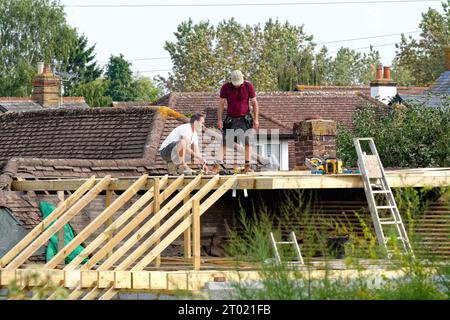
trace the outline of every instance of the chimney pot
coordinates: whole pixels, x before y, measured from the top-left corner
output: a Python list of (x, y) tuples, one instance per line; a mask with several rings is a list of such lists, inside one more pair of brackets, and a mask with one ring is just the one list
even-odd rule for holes
[(45, 64), (44, 67), (43, 73), (46, 74), (47, 74), (51, 73), (51, 69), (50, 64)]
[(391, 79), (390, 71), (390, 67), (389, 66), (385, 66), (384, 68), (384, 72), (383, 77), (384, 79), (389, 80)]
[(38, 62), (37, 65), (37, 69), (38, 75), (43, 73), (44, 69), (44, 62)]
[(383, 76), (383, 68), (381, 63), (380, 63), (377, 68), (377, 75), (376, 79), (379, 80), (381, 80)]

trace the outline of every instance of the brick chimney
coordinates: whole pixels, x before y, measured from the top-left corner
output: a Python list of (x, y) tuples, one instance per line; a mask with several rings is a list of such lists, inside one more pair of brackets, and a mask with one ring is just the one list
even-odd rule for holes
[[(60, 93), (61, 83), (61, 78), (58, 76), (51, 73), (50, 65), (44, 64), (43, 71), (40, 62), (38, 65), (38, 72), (37, 76), (33, 80), (33, 99), (44, 107), (55, 107), (59, 106), (61, 97)], [(42, 70), (42, 73), (38, 73), (41, 71)]]
[(383, 103), (388, 104), (392, 98), (397, 95), (397, 91), (396, 84), (391, 78), (390, 67), (388, 66), (383, 67), (380, 63), (377, 68), (376, 79), (370, 82), (370, 87), (371, 97), (377, 99)]
[(314, 119), (309, 119), (294, 124), (293, 132), (294, 130), (295, 153), (296, 169), (308, 169), (305, 165), (305, 158), (309, 158), (317, 156), (324, 158), (329, 157), (336, 157), (336, 143), (335, 139), (336, 135), (336, 122), (332, 120)]

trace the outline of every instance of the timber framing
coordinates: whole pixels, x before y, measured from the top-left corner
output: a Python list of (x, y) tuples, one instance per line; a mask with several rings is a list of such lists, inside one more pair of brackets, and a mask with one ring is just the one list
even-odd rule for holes
[[(11, 281), (16, 281), (19, 286), (35, 286), (52, 283), (60, 285), (70, 289), (69, 299), (113, 299), (120, 290), (200, 290), (206, 282), (218, 277), (233, 280), (246, 278), (258, 280), (258, 271), (245, 270), (242, 275), (228, 271), (202, 270), (202, 260), (200, 254), (200, 234), (201, 216), (230, 189), (272, 190), (277, 189), (314, 189), (363, 188), (360, 175), (354, 174), (328, 175), (315, 175), (302, 171), (292, 172), (270, 172), (242, 175), (222, 176), (218, 175), (189, 177), (183, 175), (176, 177), (143, 175), (136, 178), (114, 178), (108, 176), (98, 179), (93, 175), (90, 179), (60, 180), (17, 180), (12, 183), (11, 190), (16, 191), (56, 192), (60, 196), (60, 203), (50, 216), (28, 233), (22, 240), (0, 259), (0, 287), (9, 285)], [(102, 192), (106, 195), (105, 209), (69, 242), (59, 248), (58, 253), (49, 261), (38, 269), (29, 269), (26, 265), (29, 258), (97, 197)], [(450, 185), (450, 168), (431, 169), (392, 170), (386, 172), (391, 187), (417, 187), (428, 186), (437, 187)], [(165, 271), (161, 270), (161, 253), (180, 237), (184, 238), (185, 258), (190, 264), (190, 270)], [(96, 233), (96, 236), (84, 250), (68, 264), (64, 264), (65, 258), (80, 244)], [(71, 195), (65, 199), (61, 196), (65, 192)], [(52, 293), (47, 299), (54, 299), (56, 294)], [(118, 194), (113, 202), (113, 192)], [(119, 214), (113, 219), (114, 214)]]
[[(240, 190), (247, 189), (253, 190), (290, 189), (332, 189), (363, 188), (362, 180), (359, 174), (319, 175), (310, 174), (309, 171), (289, 171), (287, 172), (266, 172), (243, 175), (236, 175), (237, 183), (236, 189)], [(429, 186), (433, 187), (446, 186), (450, 186), (450, 168), (429, 168), (425, 169), (386, 170), (386, 176), (391, 187), (422, 187)], [(13, 181), (11, 185), (11, 190), (16, 191), (73, 191), (78, 189), (87, 179), (66, 179), (64, 180), (35, 180)], [(104, 190), (115, 191), (123, 191), (129, 188), (136, 179), (131, 177), (129, 178), (112, 178), (108, 187)], [(149, 176), (146, 183), (139, 190), (147, 190), (153, 186), (155, 177)], [(202, 188), (209, 180), (212, 176), (203, 176), (199, 185), (193, 189), (196, 190)], [(183, 184), (178, 188), (181, 189), (194, 179), (193, 177), (185, 177)], [(227, 180), (232, 178), (232, 176), (220, 176), (218, 186), (222, 184)], [(178, 177), (168, 177), (170, 185)]]

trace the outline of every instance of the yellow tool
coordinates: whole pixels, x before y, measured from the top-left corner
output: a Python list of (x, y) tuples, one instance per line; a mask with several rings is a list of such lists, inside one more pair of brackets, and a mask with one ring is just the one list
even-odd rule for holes
[(329, 158), (325, 159), (325, 173), (328, 174), (341, 174), (343, 173), (342, 166), (342, 162), (340, 159), (334, 158)]

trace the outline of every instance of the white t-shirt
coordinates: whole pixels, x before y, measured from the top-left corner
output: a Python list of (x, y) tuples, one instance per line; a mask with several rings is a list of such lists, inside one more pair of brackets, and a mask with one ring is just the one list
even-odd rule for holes
[(189, 143), (189, 145), (194, 144), (198, 145), (198, 137), (197, 132), (193, 132), (192, 129), (190, 122), (179, 126), (174, 129), (167, 137), (163, 142), (160, 147), (159, 152), (171, 143), (180, 141), (182, 137), (184, 137), (188, 139)]

